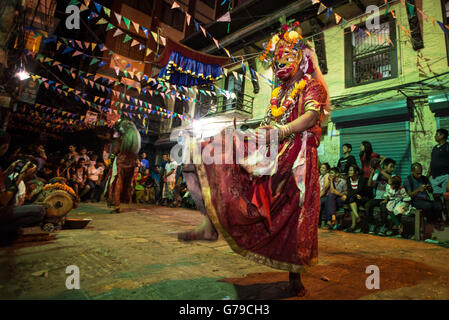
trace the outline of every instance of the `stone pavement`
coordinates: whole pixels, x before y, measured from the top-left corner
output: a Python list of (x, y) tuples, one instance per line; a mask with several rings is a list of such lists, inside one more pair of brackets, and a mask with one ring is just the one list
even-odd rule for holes
[[(71, 218), (93, 218), (87, 228), (79, 230), (63, 230), (55, 233), (55, 239), (47, 242), (18, 243), (10, 247), (0, 248), (0, 299), (142, 299), (163, 300), (278, 299), (295, 299), (287, 295), (288, 273), (256, 264), (234, 253), (222, 238), (215, 242), (202, 241), (189, 243), (177, 241), (176, 233), (180, 231), (190, 230), (200, 222), (202, 217), (198, 211), (143, 205), (125, 206), (122, 214), (111, 214), (104, 204), (82, 204), (78, 209), (70, 213)], [(302, 278), (308, 291), (304, 299), (449, 299), (449, 249), (421, 242), (361, 234), (347, 234), (343, 232), (319, 230), (319, 264), (313, 267)], [(81, 290), (66, 290), (66, 266), (75, 265), (80, 268)], [(364, 284), (368, 276), (365, 271), (370, 264), (380, 268), (380, 290), (368, 290)]]

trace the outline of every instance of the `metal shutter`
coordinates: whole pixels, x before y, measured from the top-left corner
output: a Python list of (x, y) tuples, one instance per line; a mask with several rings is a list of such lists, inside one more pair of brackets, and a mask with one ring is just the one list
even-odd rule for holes
[(347, 143), (351, 144), (353, 148), (351, 154), (356, 158), (358, 166), (361, 166), (359, 157), (360, 149), (360, 145), (362, 141), (369, 141), (372, 145), (373, 151), (388, 158), (392, 158), (396, 163), (394, 175), (398, 175), (404, 180), (410, 174), (411, 158), (410, 131), (408, 121), (391, 123), (368, 125), (362, 127), (342, 128), (340, 132), (341, 136), (341, 146)]
[(449, 117), (439, 117), (438, 120), (438, 129), (444, 129), (449, 130)]

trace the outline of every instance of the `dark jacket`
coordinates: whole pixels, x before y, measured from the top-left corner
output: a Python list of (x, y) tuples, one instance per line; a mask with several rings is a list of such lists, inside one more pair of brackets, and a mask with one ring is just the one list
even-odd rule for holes
[(350, 198), (355, 195), (358, 194), (363, 197), (372, 197), (372, 188), (368, 187), (368, 179), (361, 176), (359, 176), (358, 182), (358, 186), (356, 190), (353, 190), (351, 186), (351, 178), (347, 178), (347, 182), (348, 198)]

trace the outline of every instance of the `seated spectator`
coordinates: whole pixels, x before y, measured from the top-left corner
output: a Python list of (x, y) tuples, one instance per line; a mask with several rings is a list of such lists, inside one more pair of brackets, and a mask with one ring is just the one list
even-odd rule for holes
[[(15, 161), (4, 172), (0, 165), (0, 245), (9, 245), (19, 237), (21, 228), (37, 226), (41, 225), (45, 216), (45, 207), (38, 205), (23, 205), (15, 206), (10, 202), (13, 201), (19, 205), (21, 200), (16, 197), (18, 192), (19, 186), (30, 170), (36, 170), (31, 164), (18, 163), (21, 161)], [(2, 130), (0, 130), (0, 156), (1, 161), (8, 150), (11, 138), (10, 135)], [(7, 178), (15, 172), (19, 174), (12, 179)]]
[(435, 201), (432, 194), (433, 190), (429, 180), (427, 177), (422, 175), (422, 165), (419, 163), (413, 163), (411, 167), (411, 175), (408, 176), (404, 183), (406, 189), (411, 198), (412, 202), (411, 201), (412, 206), (418, 209), (422, 210), (422, 213), (429, 223), (436, 223), (441, 216), (442, 210), (443, 210), (442, 203), (438, 201)]
[(98, 156), (96, 155), (92, 155), (92, 158), (88, 167), (88, 174), (87, 183), (90, 189), (88, 194), (89, 200), (93, 201), (98, 202), (100, 201), (101, 195), (103, 188), (103, 179), (104, 168), (101, 162), (97, 162)]
[(46, 183), (47, 182), (51, 179), (55, 177), (56, 173), (53, 169), (53, 164), (47, 162), (40, 171), (36, 174), (38, 179)]
[(330, 165), (327, 163), (322, 163), (319, 168), (320, 168), (319, 180), (320, 186), (320, 217), (319, 222), (320, 220), (321, 227), (324, 226), (324, 221), (323, 219), (325, 204), (326, 199), (329, 188), (328, 174), (330, 169)]
[(70, 163), (70, 165), (75, 164), (77, 160), (78, 156), (78, 154), (76, 151), (76, 146), (74, 145), (70, 145), (68, 149), (69, 149), (69, 151), (64, 157), (61, 161), (61, 163), (65, 162), (67, 159)]
[(86, 167), (84, 158), (80, 158), (76, 164), (76, 165), (71, 167), (69, 171), (69, 179), (70, 183), (69, 184), (73, 189), (79, 199), (83, 198), (89, 191), (90, 187), (87, 183), (88, 172)]
[(70, 180), (70, 174), (71, 164), (69, 160), (68, 159), (64, 160), (63, 158), (63, 162), (58, 165), (56, 171), (56, 177), (65, 178), (67, 182), (68, 181)]
[(376, 224), (374, 217), (374, 207), (380, 207), (381, 202), (386, 199), (384, 197), (388, 183), (391, 183), (392, 174), (395, 168), (396, 162), (390, 158), (386, 158), (377, 169), (371, 168), (371, 172), (368, 181), (368, 187), (374, 187), (375, 193), (374, 198), (368, 201), (365, 206), (367, 217), (366, 222), (365, 220), (363, 231), (371, 234), (375, 234), (380, 231), (383, 235), (386, 231), (387, 219), (387, 214), (386, 210), (381, 210), (381, 219), (380, 224)]
[(85, 165), (88, 166), (90, 162), (90, 159), (88, 155), (87, 148), (83, 147), (82, 147), (79, 154), (76, 157), (76, 161), (79, 161), (79, 159), (84, 159), (85, 161)]
[(146, 186), (150, 184), (151, 184), (152, 177), (150, 175), (149, 169), (146, 169), (143, 173), (139, 173), (138, 177), (136, 181), (135, 191), (136, 195), (136, 202), (138, 203), (149, 202), (149, 187)]
[(348, 170), (347, 187), (348, 193), (347, 198), (345, 203), (349, 204), (351, 211), (351, 216), (352, 222), (351, 227), (345, 230), (347, 232), (352, 232), (356, 231), (356, 227), (361, 221), (359, 213), (359, 207), (365, 204), (369, 201), (372, 194), (370, 189), (367, 184), (368, 181), (369, 180), (360, 175), (360, 168), (356, 165), (351, 165)]
[(400, 227), (401, 223), (400, 223), (402, 215), (406, 215), (410, 213), (412, 208), (410, 204), (411, 202), (411, 198), (402, 185), (401, 177), (395, 175), (390, 181), (390, 182), (387, 186), (385, 194), (385, 199), (381, 202), (387, 205), (386, 206), (388, 213), (392, 219), (394, 224), (393, 229), (394, 234), (398, 234)]
[(334, 228), (333, 221), (336, 221), (335, 215), (337, 210), (342, 207), (347, 198), (347, 185), (346, 180), (341, 178), (339, 170), (336, 166), (329, 171), (329, 189), (326, 200), (325, 205), (325, 215), (324, 219), (327, 227), (330, 230)]

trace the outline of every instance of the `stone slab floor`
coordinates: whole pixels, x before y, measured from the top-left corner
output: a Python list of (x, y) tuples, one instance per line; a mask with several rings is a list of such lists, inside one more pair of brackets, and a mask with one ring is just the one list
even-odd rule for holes
[[(0, 299), (85, 299), (94, 300), (113, 299), (186, 300), (257, 299), (294, 299), (287, 294), (288, 273), (256, 264), (234, 253), (222, 238), (215, 242), (178, 242), (176, 232), (189, 230), (198, 224), (202, 217), (198, 211), (143, 205), (125, 206), (122, 214), (111, 214), (104, 204), (83, 204), (69, 214), (69, 218), (91, 218), (92, 222), (83, 230), (63, 230), (55, 233), (52, 241), (17, 243), (9, 247), (0, 248)], [(311, 268), (302, 278), (308, 291), (304, 299), (316, 300), (321, 299), (449, 299), (449, 249), (435, 245), (422, 242), (369, 235), (319, 230), (319, 264)], [(81, 290), (67, 290), (66, 285), (66, 268), (71, 265), (79, 266)], [(380, 289), (368, 290), (365, 285), (368, 276), (365, 272), (369, 265), (378, 265), (380, 272)]]

